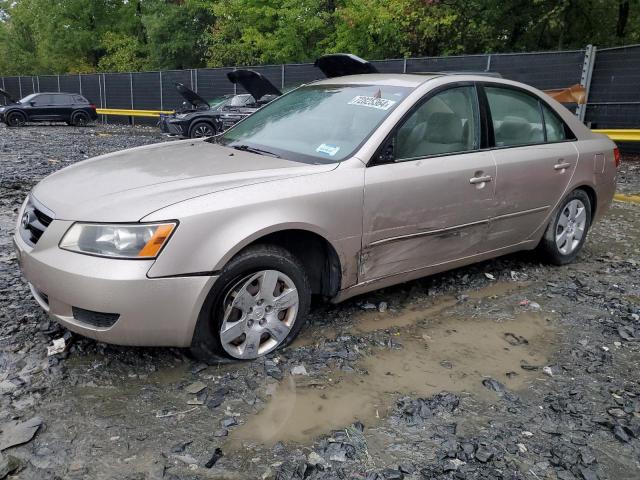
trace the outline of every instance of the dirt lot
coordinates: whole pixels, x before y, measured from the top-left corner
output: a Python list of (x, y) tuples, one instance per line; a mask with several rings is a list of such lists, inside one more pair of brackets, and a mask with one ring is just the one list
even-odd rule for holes
[[(151, 129), (120, 127), (84, 128), (42, 126), (0, 131), (0, 446), (0, 478), (41, 479), (387, 479), (640, 479), (640, 275), (640, 204), (616, 202), (605, 220), (595, 226), (577, 263), (561, 268), (542, 265), (530, 254), (514, 255), (376, 292), (335, 306), (315, 305), (308, 327), (292, 347), (260, 361), (211, 366), (196, 363), (181, 350), (113, 347), (70, 335), (42, 314), (20, 275), (10, 241), (17, 209), (30, 188), (43, 176), (76, 161), (110, 151), (164, 140)], [(627, 161), (620, 172), (620, 192), (640, 193), (640, 162)], [(66, 334), (71, 347), (66, 352), (47, 357), (47, 345)], [(25, 432), (23, 445), (6, 448)]]

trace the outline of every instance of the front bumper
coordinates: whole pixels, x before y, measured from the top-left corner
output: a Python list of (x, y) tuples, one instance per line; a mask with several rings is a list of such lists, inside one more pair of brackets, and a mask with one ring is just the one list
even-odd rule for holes
[(186, 127), (182, 124), (180, 120), (172, 119), (166, 119), (161, 127), (161, 131), (168, 134), (172, 135), (183, 136), (188, 136), (188, 132), (186, 132)]
[[(196, 322), (206, 296), (217, 277), (213, 276), (197, 276), (150, 278), (146, 275), (154, 260), (121, 260), (98, 257), (69, 252), (58, 248), (59, 240), (73, 222), (54, 220), (33, 248), (26, 243), (19, 234), (14, 235), (14, 242), (23, 274), (29, 283), (34, 297), (43, 309), (54, 319), (72, 331), (97, 340), (120, 345), (188, 347), (191, 343)], [(118, 314), (117, 320), (110, 327), (100, 327), (80, 320), (81, 316), (74, 315), (79, 309), (100, 313)]]

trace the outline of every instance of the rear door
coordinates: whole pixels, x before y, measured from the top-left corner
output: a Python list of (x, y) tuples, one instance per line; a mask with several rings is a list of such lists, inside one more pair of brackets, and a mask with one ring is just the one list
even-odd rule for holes
[(363, 222), (363, 251), (360, 275), (360, 282), (422, 269), (474, 255), (485, 250), (488, 222), (493, 213), (496, 167), (490, 151), (480, 149), (482, 141), (479, 110), (475, 85), (461, 84), (430, 94), (408, 115), (382, 147), (375, 163), (366, 168)]
[(490, 225), (488, 243), (491, 250), (511, 246), (527, 240), (544, 222), (566, 190), (578, 163), (578, 151), (575, 146), (575, 137), (556, 113), (544, 102), (532, 93), (513, 87), (487, 83), (484, 88), (490, 127), (493, 132), (494, 144), (492, 152), (497, 168), (496, 195), (496, 211)]
[(51, 110), (51, 116), (50, 120), (55, 121), (69, 121), (71, 116), (72, 111), (74, 108), (74, 102), (72, 96), (68, 94), (52, 94), (52, 103), (53, 107)]

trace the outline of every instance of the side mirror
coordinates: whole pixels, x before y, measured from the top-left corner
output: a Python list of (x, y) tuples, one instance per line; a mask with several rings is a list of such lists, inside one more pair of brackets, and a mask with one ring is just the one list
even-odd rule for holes
[(389, 163), (394, 162), (395, 158), (395, 136), (388, 140), (378, 153), (376, 157), (376, 163), (382, 164), (385, 163)]
[(31, 101), (28, 103), (32, 106), (35, 106), (36, 104), (36, 102), (35, 101)]

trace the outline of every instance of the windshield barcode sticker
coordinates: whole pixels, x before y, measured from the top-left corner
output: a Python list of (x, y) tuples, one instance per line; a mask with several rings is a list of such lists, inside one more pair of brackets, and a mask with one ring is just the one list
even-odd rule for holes
[(397, 102), (395, 101), (381, 98), (366, 96), (357, 96), (347, 103), (351, 105), (355, 105), (364, 106), (381, 110), (387, 110), (393, 106)]
[(330, 156), (335, 156), (335, 155), (340, 149), (341, 148), (337, 146), (329, 145), (324, 143), (317, 147), (316, 152), (326, 154)]

